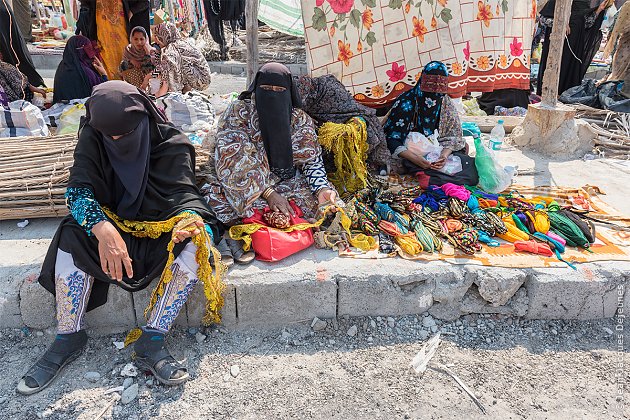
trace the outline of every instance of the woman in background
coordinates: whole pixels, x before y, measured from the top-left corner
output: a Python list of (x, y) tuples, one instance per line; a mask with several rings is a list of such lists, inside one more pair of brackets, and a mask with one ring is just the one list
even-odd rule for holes
[(118, 0), (96, 0), (96, 17), (97, 37), (99, 41), (103, 65), (106, 70), (109, 79), (121, 79), (119, 69), (123, 56), (123, 52), (128, 42), (127, 27), (128, 20), (125, 13), (122, 1)]
[[(559, 95), (572, 87), (580, 85), (600, 45), (602, 34), (600, 30), (605, 15), (604, 11), (613, 4), (613, 0), (603, 0), (598, 7), (592, 8), (589, 0), (573, 0), (568, 28), (559, 28), (566, 33), (561, 63), (560, 77), (558, 91)], [(550, 39), (554, 24), (554, 12), (556, 0), (549, 0), (540, 11), (540, 22), (544, 27), (544, 39), (538, 77), (537, 94), (542, 95), (543, 78), (547, 63), (550, 45)]]
[(10, 102), (22, 99), (30, 102), (33, 98), (33, 93), (37, 92), (46, 97), (46, 90), (32, 86), (25, 75), (21, 73), (17, 67), (8, 63), (4, 62), (2, 54), (0, 54), (0, 87), (3, 91), (5, 96), (5, 101)]
[(175, 25), (167, 22), (156, 25), (153, 32), (156, 41), (161, 49), (161, 58), (157, 70), (162, 81), (162, 86), (156, 96), (161, 96), (169, 92), (180, 92), (185, 93), (191, 90), (205, 90), (211, 82), (211, 71), (209, 65), (200, 51), (184, 39)]
[(7, 63), (14, 65), (18, 65), (19, 70), (28, 78), (29, 83), (33, 86), (45, 86), (43, 79), (36, 71), (22, 34), (19, 28), (15, 17), (7, 2), (0, 0), (0, 53), (4, 57), (3, 60)]
[[(418, 175), (421, 185), (440, 185), (449, 182), (459, 185), (477, 185), (478, 177), (473, 160), (467, 153), (465, 140), (463, 136), (459, 115), (453, 102), (447, 94), (448, 86), (448, 69), (442, 62), (433, 61), (426, 65), (416, 86), (398, 97), (391, 110), (384, 127), (389, 149), (394, 157), (402, 158), (405, 171)], [(408, 149), (405, 143), (409, 132), (418, 132), (429, 138), (437, 131), (439, 135), (437, 140), (442, 149), (439, 158), (432, 162)], [(451, 154), (460, 157), (463, 171), (450, 175), (440, 172)]]
[(54, 87), (53, 103), (75, 99), (80, 99), (89, 97), (92, 93), (93, 87), (103, 82), (108, 80), (107, 73), (103, 65), (97, 56), (91, 41), (87, 38), (78, 34), (69, 39), (64, 50), (63, 58), (59, 65), (55, 74)]
[(143, 87), (145, 77), (153, 72), (155, 68), (153, 57), (155, 49), (150, 45), (148, 35), (145, 29), (141, 26), (137, 26), (130, 31), (129, 44), (125, 49), (120, 67), (123, 80), (137, 87), (146, 88), (146, 86)]

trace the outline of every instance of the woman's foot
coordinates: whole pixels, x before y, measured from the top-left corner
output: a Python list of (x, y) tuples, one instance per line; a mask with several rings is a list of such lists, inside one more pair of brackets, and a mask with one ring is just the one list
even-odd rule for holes
[(142, 335), (136, 342), (134, 346), (135, 357), (134, 362), (139, 369), (151, 372), (159, 382), (165, 385), (172, 386), (178, 385), (188, 380), (190, 377), (186, 368), (170, 354), (164, 343), (164, 333), (157, 331), (143, 329)]
[(58, 334), (49, 348), (39, 360), (29, 370), (24, 377), (22, 377), (17, 386), (17, 392), (23, 395), (31, 395), (41, 391), (49, 385), (60, 373), (63, 368), (78, 357), (83, 350), (87, 342), (87, 336), (86, 331), (82, 330), (78, 332), (70, 334)]
[(226, 238), (225, 240), (227, 244), (231, 251), (234, 260), (237, 264), (246, 265), (251, 263), (255, 258), (255, 253), (252, 251), (244, 251), (243, 246), (244, 242), (231, 239), (232, 238)]
[(232, 253), (225, 239), (222, 239), (217, 245), (217, 249), (220, 253), (222, 262), (228, 267), (230, 267), (234, 264), (234, 260), (232, 254)]

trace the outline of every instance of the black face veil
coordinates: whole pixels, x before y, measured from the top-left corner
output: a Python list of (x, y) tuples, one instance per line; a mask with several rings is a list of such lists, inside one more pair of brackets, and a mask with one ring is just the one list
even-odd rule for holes
[[(262, 66), (256, 75), (249, 89), (240, 95), (239, 99), (251, 98), (253, 92), (255, 96), (255, 101), (261, 133), (271, 171), (282, 179), (292, 178), (295, 174), (295, 168), (293, 164), (293, 157), (291, 133), (291, 120), (293, 108), (301, 108), (301, 101), (296, 86), (294, 86), (291, 74), (287, 67), (278, 63), (269, 63)], [(275, 89), (263, 88), (263, 86), (278, 87)]]

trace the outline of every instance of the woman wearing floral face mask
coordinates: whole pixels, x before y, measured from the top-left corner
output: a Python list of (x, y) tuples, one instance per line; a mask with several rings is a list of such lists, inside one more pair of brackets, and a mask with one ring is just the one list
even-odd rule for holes
[[(460, 119), (453, 101), (447, 94), (448, 84), (448, 71), (446, 65), (436, 60), (426, 65), (416, 86), (398, 97), (391, 110), (384, 126), (388, 147), (394, 157), (401, 158), (407, 172), (417, 174), (421, 183), (440, 184), (450, 182), (459, 185), (476, 185), (478, 180), (473, 159), (467, 155), (466, 144), (462, 131)], [(407, 137), (410, 132), (417, 132), (427, 137), (433, 136), (438, 132), (437, 141), (442, 149), (438, 158), (432, 161), (409, 150), (405, 144)], [(450, 176), (439, 171), (444, 168), (448, 158), (452, 154), (460, 157), (464, 171)]]

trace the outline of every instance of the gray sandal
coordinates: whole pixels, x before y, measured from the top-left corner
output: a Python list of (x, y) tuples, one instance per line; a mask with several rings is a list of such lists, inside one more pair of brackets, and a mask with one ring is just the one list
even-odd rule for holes
[(252, 251), (244, 251), (243, 246), (244, 242), (231, 239), (232, 238), (225, 238), (227, 244), (232, 254), (234, 260), (237, 264), (246, 265), (251, 263), (255, 258), (255, 253)]
[(143, 357), (136, 355), (134, 361), (136, 365), (139, 369), (151, 372), (159, 382), (165, 385), (172, 386), (178, 385), (186, 381), (190, 378), (187, 368), (174, 358), (166, 348), (164, 347), (155, 352), (148, 353)]
[(87, 342), (87, 334), (83, 330), (76, 333), (58, 336), (41, 358), (37, 361), (19, 381), (17, 387), (17, 393), (24, 395), (31, 395), (41, 391), (51, 384), (54, 379), (60, 374), (64, 367), (79, 357), (84, 349)]

